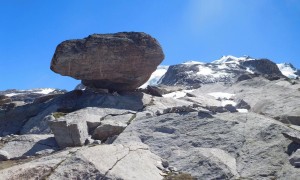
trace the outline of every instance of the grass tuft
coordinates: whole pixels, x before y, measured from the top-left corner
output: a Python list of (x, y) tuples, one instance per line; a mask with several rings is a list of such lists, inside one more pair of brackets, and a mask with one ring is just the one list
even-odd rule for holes
[(68, 113), (59, 112), (55, 112), (52, 114), (55, 118), (56, 119), (57, 119), (66, 115)]
[(181, 173), (177, 174), (173, 173), (170, 173), (166, 176), (165, 176), (163, 180), (196, 180), (198, 179), (194, 177), (189, 174), (185, 173)]

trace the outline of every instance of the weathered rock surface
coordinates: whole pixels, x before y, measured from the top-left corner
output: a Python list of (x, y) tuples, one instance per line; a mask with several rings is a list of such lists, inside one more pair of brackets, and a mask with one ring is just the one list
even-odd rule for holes
[(233, 100), (237, 102), (239, 99), (243, 99), (251, 107), (250, 111), (270, 117), (284, 123), (295, 125), (300, 125), (300, 109), (297, 107), (300, 107), (300, 92), (298, 89), (300, 88), (300, 84), (296, 84), (292, 85), (287, 81), (283, 79), (272, 81), (267, 80), (264, 78), (259, 77), (243, 81), (230, 85), (226, 85), (219, 83), (204, 85), (199, 89), (194, 92), (200, 92), (206, 94), (213, 92), (218, 92), (234, 94)]
[(64, 76), (70, 76), (76, 79), (82, 80), (82, 84), (92, 87), (101, 88), (119, 91), (126, 90), (134, 90), (146, 82), (164, 58), (163, 52), (158, 42), (148, 34), (135, 32), (120, 32), (122, 33), (108, 34), (95, 34), (91, 35), (86, 38), (78, 40), (71, 40), (65, 41), (58, 45), (51, 63), (51, 70)]
[(10, 137), (5, 137), (1, 140), (5, 142), (4, 146), (0, 149), (0, 151), (8, 152), (9, 154), (8, 159), (16, 159), (25, 158), (31, 156), (50, 154), (51, 153), (58, 150), (58, 146), (53, 136), (54, 135), (37, 135), (31, 134), (33, 135), (25, 135)]
[[(272, 119), (252, 113), (243, 114), (241, 113), (222, 113), (208, 116), (204, 116), (200, 113), (176, 114), (167, 114), (150, 118), (137, 120), (125, 129), (125, 131), (113, 142), (125, 144), (133, 141), (146, 143), (152, 152), (167, 160), (171, 166), (175, 167), (181, 172), (186, 172), (199, 179), (233, 179), (237, 178), (256, 179), (268, 179), (272, 178), (283, 179), (293, 178), (300, 173), (300, 169), (294, 169), (289, 162), (289, 153), (300, 147), (291, 145), (291, 141), (287, 141), (280, 133), (292, 131), (287, 126)], [(288, 175), (286, 169), (290, 169)]]
[(129, 114), (128, 114), (113, 116), (110, 115), (103, 120), (102, 120), (100, 125), (94, 130), (93, 135), (93, 139), (102, 140), (102, 141), (106, 140), (110, 137), (116, 136), (123, 132), (123, 130), (127, 127), (130, 122), (130, 121), (134, 120), (136, 115), (131, 113)]
[(93, 135), (93, 138), (99, 140), (105, 140), (109, 137), (120, 134), (125, 128), (128, 125), (129, 121), (134, 119), (135, 111), (126, 110), (120, 109), (98, 108), (86, 108), (73, 112), (54, 120), (49, 121), (49, 125), (54, 135), (56, 140), (60, 147), (67, 147), (80, 146), (84, 145), (86, 141), (89, 137), (89, 135)]
[(138, 111), (143, 109), (145, 104), (148, 104), (151, 99), (145, 94), (139, 92), (125, 93), (118, 95), (98, 93), (87, 91), (76, 90), (56, 97), (48, 101), (42, 103), (28, 104), (23, 106), (17, 107), (7, 112), (5, 111), (0, 111), (0, 136), (3, 136), (11, 134), (28, 134), (32, 133), (39, 134), (46, 134), (50, 133), (50, 129), (48, 125), (48, 120), (50, 119), (44, 118), (55, 112), (59, 112), (68, 113), (88, 107), (92, 107), (117, 109), (131, 111)]
[(300, 132), (298, 131), (292, 131), (290, 132), (284, 132), (282, 133), (284, 137), (294, 142), (299, 144), (300, 146)]
[(158, 180), (162, 179), (161, 172), (157, 167), (161, 161), (159, 157), (151, 153), (145, 145), (133, 144), (129, 144), (125, 146), (121, 145), (100, 145), (92, 147), (76, 148), (68, 150), (46, 157), (41, 158), (21, 165), (19, 165), (0, 171), (0, 177), (4, 179), (42, 179), (47, 177), (47, 179), (118, 179), (131, 180), (133, 179)]
[(82, 119), (77, 119), (76, 117), (68, 116), (67, 118), (63, 117), (59, 119), (57, 120), (59, 121), (54, 120), (49, 122), (49, 125), (52, 131), (55, 136), (56, 141), (60, 147), (64, 148), (65, 147), (69, 147), (80, 146), (84, 145), (86, 140), (88, 137), (88, 129), (86, 121), (82, 121)]
[(147, 111), (151, 112), (152, 115), (160, 115), (170, 113), (189, 112), (193, 112), (197, 111), (197, 107), (198, 107), (195, 103), (183, 100), (171, 98), (156, 97), (152, 97), (152, 99), (150, 103), (148, 104), (144, 110)]
[(0, 161), (3, 161), (11, 159), (10, 158), (10, 154), (6, 151), (0, 149)]
[(281, 72), (278, 67), (275, 63), (267, 59), (260, 59), (256, 60), (253, 60), (242, 62), (241, 65), (244, 66), (257, 73), (264, 75), (264, 77), (265, 77), (270, 80), (275, 80), (286, 77), (281, 73)]
[(299, 149), (294, 153), (293, 154), (289, 160), (291, 164), (292, 165), (298, 168), (300, 167), (300, 149)]
[(63, 151), (63, 152), (49, 156), (44, 157), (37, 160), (32, 161), (28, 163), (23, 164), (11, 167), (0, 171), (0, 177), (4, 179), (6, 179), (17, 180), (15, 179), (23, 180), (44, 179), (49, 176), (56, 167), (65, 160), (71, 156), (71, 151)]

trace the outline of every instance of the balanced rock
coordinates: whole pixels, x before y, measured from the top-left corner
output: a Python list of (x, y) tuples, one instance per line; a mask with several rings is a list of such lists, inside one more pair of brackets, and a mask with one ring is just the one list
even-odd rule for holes
[(128, 90), (134, 90), (146, 82), (164, 58), (164, 55), (161, 47), (157, 40), (147, 34), (139, 32), (120, 32), (122, 33), (108, 34), (94, 34), (87, 37), (87, 38), (75, 40), (68, 40), (61, 43), (57, 47), (51, 63), (51, 70), (64, 76), (70, 76), (76, 79), (82, 80), (82, 84), (90, 87), (107, 89), (119, 91)]

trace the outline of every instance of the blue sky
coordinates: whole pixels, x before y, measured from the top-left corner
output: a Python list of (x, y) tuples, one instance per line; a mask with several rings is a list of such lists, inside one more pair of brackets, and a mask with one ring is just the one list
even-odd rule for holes
[(125, 31), (142, 31), (150, 34), (160, 42), (166, 55), (163, 64), (167, 65), (180, 63), (189, 60), (195, 60), (207, 62), (218, 59), (223, 55), (232, 55), (236, 56), (249, 55), (256, 58), (268, 58), (276, 62), (290, 62), (300, 69), (299, 53), (300, 49), (300, 1), (296, 0), (84, 0), (2, 0), (0, 4), (0, 36), (1, 40), (0, 47), (0, 90), (9, 89), (22, 89), (50, 87), (72, 90), (79, 82), (71, 78), (61, 76), (52, 72), (49, 68), (51, 60), (57, 45), (64, 40), (82, 38), (94, 33), (111, 33)]

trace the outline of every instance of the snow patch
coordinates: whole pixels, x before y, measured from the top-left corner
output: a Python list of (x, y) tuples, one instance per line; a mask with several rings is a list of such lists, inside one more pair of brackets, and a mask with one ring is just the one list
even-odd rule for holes
[(180, 91), (176, 91), (171, 93), (165, 94), (164, 93), (163, 97), (168, 98), (173, 98), (177, 99), (183, 97), (185, 97), (187, 93), (193, 92), (195, 90), (184, 90)]
[(5, 96), (10, 97), (23, 94), (25, 93), (8, 93), (10, 94), (5, 94)]
[(22, 90), (17, 90), (17, 92), (5, 94), (4, 95), (8, 97), (14, 97), (12, 96), (22, 95), (26, 94), (30, 92), (31, 93), (41, 94), (46, 95), (53, 92), (54, 91), (56, 90), (52, 88), (45, 88), (43, 89), (38, 89)]
[(237, 109), (238, 112), (243, 113), (247, 113), (250, 112), (246, 109)]
[(211, 68), (202, 66), (198, 66), (199, 70), (197, 73), (199, 75), (212, 75), (214, 72)]
[(39, 91), (34, 92), (40, 94), (45, 94), (45, 95), (50, 93), (56, 90), (51, 88), (50, 88), (47, 88), (43, 89), (39, 89)]
[(223, 71), (216, 71), (211, 68), (213, 66), (209, 65), (209, 67), (204, 66), (200, 65), (198, 66), (199, 70), (196, 74), (199, 75), (210, 76), (214, 76), (212, 77), (217, 78), (229, 76), (229, 74)]
[(248, 66), (246, 69), (246, 71), (252, 74), (254, 74), (254, 70), (253, 72)]
[(181, 64), (189, 65), (200, 64), (205, 64), (205, 63), (197, 61), (188, 61)]
[(231, 100), (223, 100), (225, 101), (221, 101), (221, 104), (224, 108), (227, 104), (228, 105), (236, 106), (236, 102), (235, 102)]
[(149, 85), (156, 85), (158, 84), (160, 79), (164, 76), (167, 71), (169, 67), (170, 66), (158, 66), (157, 70), (154, 71), (148, 81), (141, 86), (139, 87), (144, 89)]
[(277, 65), (279, 69), (282, 73), (285, 76), (292, 79), (295, 79), (299, 76), (295, 74), (297, 73), (296, 67), (295, 69), (291, 64), (285, 63), (280, 63), (282, 64), (277, 64)]
[(220, 64), (219, 66), (218, 64), (218, 69), (229, 69), (229, 67), (225, 64)]
[(212, 93), (208, 93), (208, 95), (215, 97), (217, 99), (225, 99), (229, 100), (232, 99), (233, 96), (234, 98), (235, 94), (226, 93), (222, 92), (214, 92)]
[(231, 55), (226, 55), (228, 56), (223, 56), (219, 59), (212, 62), (212, 63), (217, 64), (222, 64), (231, 63), (240, 64), (240, 62), (252, 60), (256, 60), (250, 57), (245, 55), (245, 56), (240, 57), (236, 57)]

